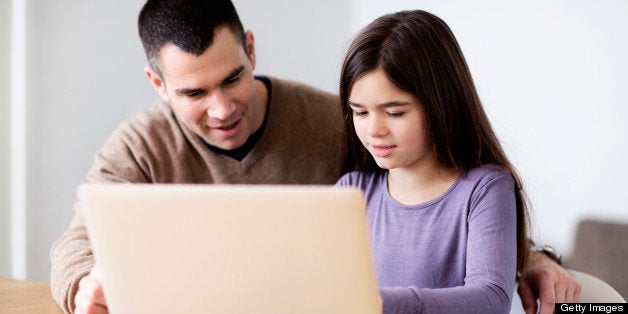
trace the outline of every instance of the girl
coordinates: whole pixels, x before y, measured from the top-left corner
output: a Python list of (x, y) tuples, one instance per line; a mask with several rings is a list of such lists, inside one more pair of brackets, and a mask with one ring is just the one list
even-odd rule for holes
[(378, 18), (359, 33), (349, 49), (343, 65), (340, 83), (340, 95), (345, 116), (349, 151), (350, 169), (358, 169), (340, 179), (338, 186), (356, 186), (364, 190), (367, 199), (369, 226), (378, 282), (386, 313), (507, 313), (510, 309), (517, 271), (523, 269), (528, 248), (526, 232), (528, 217), (520, 179), (503, 151), (483, 109), (461, 50), (451, 30), (441, 19), (425, 11), (404, 11)]

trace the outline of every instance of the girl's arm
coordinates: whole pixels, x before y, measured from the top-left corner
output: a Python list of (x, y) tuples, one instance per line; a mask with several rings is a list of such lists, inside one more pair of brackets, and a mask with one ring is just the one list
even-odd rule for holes
[(507, 173), (494, 178), (474, 191), (467, 218), (468, 228), (468, 236), (466, 262), (466, 273), (464, 286), (438, 289), (420, 289), (416, 287), (379, 287), (384, 303), (384, 313), (509, 313), (516, 278), (516, 213), (514, 180)]

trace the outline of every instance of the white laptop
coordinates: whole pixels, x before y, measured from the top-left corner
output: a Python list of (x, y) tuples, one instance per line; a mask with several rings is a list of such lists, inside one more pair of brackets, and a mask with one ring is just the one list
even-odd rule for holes
[(78, 194), (97, 263), (103, 272), (105, 293), (110, 312), (114, 314), (133, 313), (273, 313), (382, 313), (382, 304), (377, 288), (367, 229), (364, 197), (359, 190), (316, 186), (97, 184), (86, 184), (79, 187)]

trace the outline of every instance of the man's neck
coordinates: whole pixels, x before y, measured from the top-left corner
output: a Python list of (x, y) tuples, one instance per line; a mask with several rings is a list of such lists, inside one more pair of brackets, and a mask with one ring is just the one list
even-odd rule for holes
[(260, 104), (256, 104), (256, 108), (261, 108), (258, 112), (261, 117), (259, 125), (257, 125), (257, 121), (253, 132), (242, 146), (232, 150), (224, 150), (206, 143), (209, 148), (216, 153), (228, 156), (241, 162), (250, 152), (255, 146), (261, 137), (265, 127), (266, 122), (268, 118), (269, 102), (269, 98), (272, 91), (272, 87), (269, 79), (265, 77), (255, 78), (254, 84), (256, 89), (254, 101), (264, 100), (264, 102)]
[(258, 111), (256, 114), (256, 120), (254, 124), (253, 133), (257, 132), (262, 125), (267, 115), (268, 106), (268, 102), (269, 92), (265, 83), (259, 79), (257, 77), (254, 81), (255, 87), (255, 93), (253, 101), (255, 102), (255, 107)]

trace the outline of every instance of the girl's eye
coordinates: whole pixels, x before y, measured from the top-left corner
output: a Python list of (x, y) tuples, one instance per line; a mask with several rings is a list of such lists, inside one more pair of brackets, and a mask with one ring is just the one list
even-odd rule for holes
[(405, 112), (388, 112), (387, 115), (394, 118), (397, 117), (401, 117), (404, 113)]
[(364, 116), (368, 113), (365, 111), (353, 111), (353, 115), (356, 116)]

